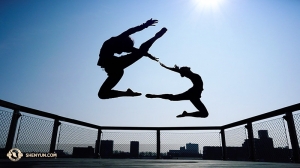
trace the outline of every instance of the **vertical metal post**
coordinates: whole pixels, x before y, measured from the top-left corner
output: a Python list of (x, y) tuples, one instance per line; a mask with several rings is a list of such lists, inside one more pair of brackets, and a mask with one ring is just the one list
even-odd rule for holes
[(287, 112), (285, 116), (283, 117), (287, 122), (290, 138), (292, 148), (293, 156), (293, 161), (297, 163), (299, 163), (300, 161), (299, 151), (299, 147), (298, 142), (297, 135), (296, 131), (293, 117), (292, 112)]
[(248, 143), (249, 147), (249, 160), (251, 161), (255, 161), (255, 150), (254, 141), (253, 130), (252, 123), (250, 122), (245, 126), (246, 128), (248, 133), (249, 145)]
[(157, 129), (157, 159), (160, 159), (160, 131), (161, 130)]
[(19, 111), (20, 110), (14, 110), (11, 122), (9, 131), (6, 143), (5, 150), (6, 154), (9, 150), (11, 150), (13, 146), (13, 143), (15, 136), (18, 120), (21, 115)]
[(227, 160), (226, 151), (226, 147), (225, 134), (224, 129), (221, 129), (221, 133), (222, 147), (222, 158), (223, 160)]
[(96, 139), (95, 152), (95, 158), (100, 158), (100, 148), (101, 134), (102, 133), (101, 129), (98, 129), (97, 140)]
[(49, 152), (51, 153), (54, 153), (56, 144), (58, 129), (59, 125), (61, 124), (58, 119), (55, 119), (53, 127), (53, 129), (50, 148)]

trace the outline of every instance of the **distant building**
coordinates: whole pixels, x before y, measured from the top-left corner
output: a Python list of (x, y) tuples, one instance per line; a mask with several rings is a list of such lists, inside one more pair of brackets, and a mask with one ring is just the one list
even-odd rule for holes
[(264, 139), (269, 138), (268, 134), (268, 130), (258, 130), (258, 135), (260, 139)]
[(94, 148), (91, 146), (87, 146), (89, 147), (73, 147), (73, 152), (72, 157), (75, 158), (93, 158), (94, 156)]
[(169, 150), (169, 152), (167, 152), (167, 156), (172, 157), (180, 157), (181, 155), (181, 154), (180, 150)]
[[(289, 162), (291, 157), (291, 150), (287, 148), (289, 147), (281, 148), (274, 148), (273, 141), (273, 139), (268, 136), (268, 130), (259, 130), (258, 133), (259, 138), (253, 138), (254, 144), (255, 159), (259, 161), (276, 162)], [(249, 154), (250, 148), (249, 139), (245, 139), (244, 144), (243, 142), (242, 147), (226, 147), (226, 159), (231, 160), (238, 160), (242, 161), (245, 160), (249, 160)], [(203, 159), (214, 160), (218, 160), (222, 159), (222, 147), (204, 146), (203, 149)]]
[(227, 155), (226, 153), (227, 158), (225, 159), (230, 160), (245, 161), (249, 160), (249, 153), (248, 148), (238, 147), (226, 147), (226, 149)]
[(111, 158), (113, 155), (113, 142), (115, 141), (111, 140), (101, 140), (100, 149), (100, 157), (105, 158)]
[(188, 143), (187, 145), (186, 143), (186, 148), (184, 147), (180, 147), (180, 150), (169, 150), (169, 152), (167, 152), (167, 156), (170, 157), (200, 157), (199, 151), (199, 147), (198, 144), (196, 144)]
[[(254, 138), (255, 156), (256, 160), (265, 161), (272, 161), (274, 157), (273, 154), (274, 150), (273, 139), (268, 136), (268, 131), (266, 130), (259, 130), (258, 133), (259, 139), (255, 138)], [(246, 148), (249, 148), (249, 141), (250, 140), (246, 139), (242, 146)]]
[[(248, 160), (248, 155), (249, 157), (248, 150), (242, 147), (226, 147), (226, 159), (229, 160), (234, 160), (243, 161)], [(222, 147), (218, 146), (204, 146), (203, 149), (203, 159), (208, 160), (221, 160), (223, 159), (222, 152)]]
[(216, 146), (204, 146), (203, 149), (203, 159), (208, 160), (221, 160), (222, 158), (222, 147)]
[(63, 158), (70, 157), (70, 155), (68, 155), (63, 151), (65, 150), (56, 150), (54, 151), (57, 155), (57, 158)]
[(190, 143), (186, 144), (186, 150), (185, 151), (189, 153), (194, 153), (199, 154), (199, 149), (198, 144), (195, 144)]
[(131, 141), (130, 144), (130, 157), (134, 158), (138, 158), (139, 156), (139, 142), (137, 141)]

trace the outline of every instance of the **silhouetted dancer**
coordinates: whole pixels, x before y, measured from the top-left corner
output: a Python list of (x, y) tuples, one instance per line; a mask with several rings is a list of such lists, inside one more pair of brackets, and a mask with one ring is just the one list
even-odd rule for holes
[[(134, 27), (129, 29), (116, 37), (112, 37), (103, 43), (102, 47), (100, 51), (99, 58), (97, 65), (105, 69), (106, 73), (108, 74), (108, 78), (104, 82), (99, 90), (98, 95), (99, 99), (107, 99), (125, 96), (140, 96), (142, 93), (134, 92), (129, 88), (125, 91), (112, 90), (113, 87), (119, 82), (123, 75), (124, 69), (131, 65), (144, 56), (146, 56), (156, 61), (159, 60), (147, 52), (155, 41), (163, 35), (167, 30), (166, 28), (162, 28), (160, 31), (155, 34), (155, 36), (150, 39), (142, 44), (139, 49), (135, 48), (133, 40), (128, 36), (142, 30), (150, 26), (155, 26), (154, 24), (159, 21), (151, 19), (139, 26)], [(114, 52), (120, 54), (123, 52), (131, 53), (129, 54), (118, 57), (114, 56)]]
[(148, 98), (158, 98), (167, 99), (171, 101), (173, 101), (190, 100), (192, 103), (199, 111), (189, 113), (185, 111), (183, 111), (183, 113), (179, 115), (176, 116), (179, 117), (184, 117), (188, 116), (195, 117), (200, 117), (205, 118), (208, 116), (208, 112), (206, 108), (199, 98), (201, 98), (201, 94), (203, 90), (203, 83), (202, 79), (199, 74), (193, 73), (190, 69), (190, 67), (183, 67), (179, 68), (176, 64), (174, 68), (168, 67), (161, 63), (160, 64), (161, 66), (167, 69), (180, 73), (181, 77), (186, 77), (190, 79), (192, 81), (193, 85), (190, 89), (183, 93), (175, 95), (171, 94), (162, 94), (158, 95), (152, 94), (146, 94), (147, 99)]

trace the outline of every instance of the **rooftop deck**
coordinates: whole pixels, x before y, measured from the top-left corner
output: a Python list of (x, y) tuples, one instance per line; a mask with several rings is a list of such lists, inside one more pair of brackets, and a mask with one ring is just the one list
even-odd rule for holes
[(91, 167), (108, 168), (112, 167), (131, 168), (167, 168), (191, 168), (195, 167), (208, 168), (231, 168), (235, 167), (242, 168), (273, 168), (277, 167), (292, 168), (299, 168), (299, 164), (293, 163), (272, 163), (268, 162), (232, 161), (208, 160), (176, 160), (172, 159), (168, 160), (158, 159), (152, 160), (154, 159), (75, 159), (71, 158), (67, 159), (65, 158), (49, 159), (38, 158), (34, 159), (22, 159), (17, 162), (13, 162), (8, 159), (0, 159), (0, 163), (1, 167), (6, 168), (10, 167), (35, 168), (60, 167), (69, 167), (76, 168)]

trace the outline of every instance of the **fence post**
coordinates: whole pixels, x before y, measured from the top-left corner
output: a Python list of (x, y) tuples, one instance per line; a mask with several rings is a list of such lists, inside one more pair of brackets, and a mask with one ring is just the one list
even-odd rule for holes
[(98, 129), (97, 140), (96, 139), (95, 152), (95, 158), (100, 158), (101, 157), (100, 154), (100, 146), (101, 136), (102, 130), (100, 129)]
[(222, 158), (223, 160), (227, 160), (226, 152), (226, 148), (225, 133), (223, 128), (221, 129), (221, 133), (222, 147)]
[(252, 123), (250, 122), (248, 122), (246, 126), (245, 126), (247, 130), (248, 134), (249, 143), (248, 147), (249, 145), (249, 153), (250, 151), (249, 155), (250, 155), (249, 157), (250, 161), (255, 161), (255, 150), (254, 141), (253, 130)]
[(287, 112), (285, 116), (283, 117), (287, 122), (290, 138), (292, 148), (293, 156), (293, 161), (297, 163), (299, 163), (300, 162), (299, 151), (299, 147), (298, 142), (297, 135), (296, 131), (293, 117), (292, 112)]
[(15, 136), (18, 120), (21, 115), (19, 111), (20, 110), (14, 110), (11, 122), (9, 131), (6, 143), (5, 149), (5, 153), (6, 153), (10, 150), (12, 149), (13, 145), (13, 143)]
[(51, 153), (54, 153), (56, 144), (58, 129), (59, 125), (61, 124), (58, 119), (55, 119), (53, 127), (53, 129), (50, 148), (49, 152)]
[(161, 130), (157, 129), (157, 159), (160, 159), (160, 131)]

